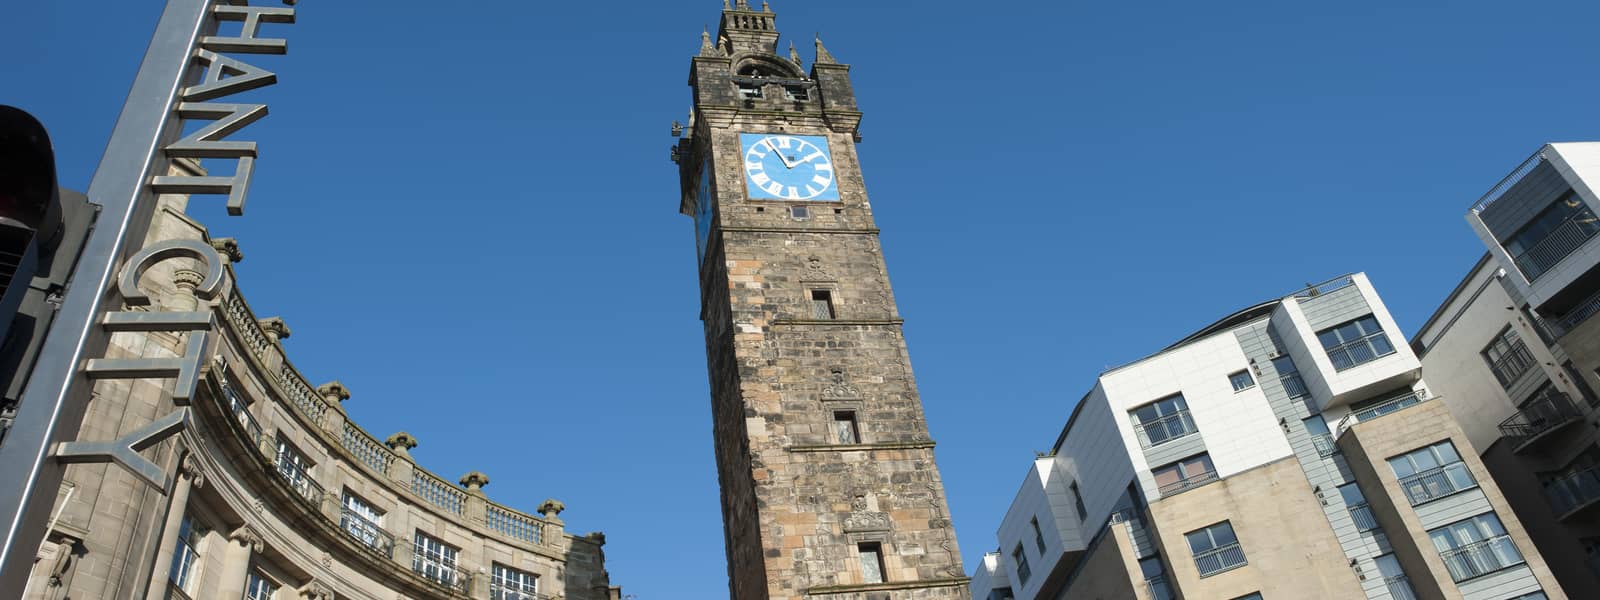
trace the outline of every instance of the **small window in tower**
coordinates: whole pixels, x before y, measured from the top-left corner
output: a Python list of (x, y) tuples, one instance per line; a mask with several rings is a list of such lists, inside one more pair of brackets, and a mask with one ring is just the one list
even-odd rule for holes
[(835, 316), (834, 309), (830, 291), (826, 290), (811, 290), (812, 314), (812, 318), (820, 320), (832, 320)]
[(785, 85), (784, 88), (786, 99), (792, 101), (806, 101), (810, 100), (809, 90), (803, 85)]
[(863, 576), (863, 583), (884, 583), (884, 567), (881, 546), (878, 542), (858, 543), (858, 550)]
[(859, 433), (855, 411), (835, 411), (834, 416), (834, 427), (836, 443), (841, 444), (856, 444), (860, 443)]
[(790, 208), (791, 216), (796, 219), (804, 219), (809, 218), (809, 209), (805, 206), (794, 206)]

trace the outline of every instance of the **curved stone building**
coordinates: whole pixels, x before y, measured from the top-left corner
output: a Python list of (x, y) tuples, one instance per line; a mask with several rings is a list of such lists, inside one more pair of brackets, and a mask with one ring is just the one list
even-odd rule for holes
[[(145, 244), (172, 239), (200, 239), (219, 249), (227, 264), (221, 293), (209, 301), (196, 297), (202, 274), (185, 259), (171, 259), (151, 267), (139, 285), (152, 298), (151, 311), (211, 311), (216, 333), (116, 333), (108, 358), (177, 358), (198, 342), (208, 358), (190, 404), (190, 420), (179, 435), (145, 450), (142, 455), (180, 476), (168, 497), (116, 464), (72, 465), (60, 490), (48, 534), (23, 597), (32, 600), (190, 599), (315, 600), (376, 599), (615, 600), (621, 591), (611, 586), (604, 565), (604, 534), (573, 535), (564, 529), (559, 500), (545, 500), (532, 514), (491, 501), (483, 491), (490, 478), (476, 471), (451, 480), (424, 469), (410, 453), (418, 440), (403, 432), (379, 438), (350, 421), (342, 405), (352, 394), (343, 384), (309, 382), (291, 363), (282, 344), (291, 331), (280, 317), (260, 318), (242, 295), (233, 264), (243, 258), (233, 240), (209, 237), (206, 227), (184, 214), (186, 196), (165, 195)], [(97, 383), (79, 440), (119, 439), (175, 411), (172, 380), (124, 379)], [(175, 174), (198, 174), (196, 164), (179, 162)]]

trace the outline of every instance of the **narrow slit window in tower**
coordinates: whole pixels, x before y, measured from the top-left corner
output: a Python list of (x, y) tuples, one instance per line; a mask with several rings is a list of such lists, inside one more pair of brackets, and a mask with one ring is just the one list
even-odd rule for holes
[(826, 290), (811, 290), (812, 312), (812, 318), (820, 320), (832, 320), (835, 316), (834, 309), (830, 291)]
[(859, 432), (855, 411), (835, 411), (834, 416), (834, 422), (835, 436), (838, 444), (855, 444), (860, 443)]
[(858, 548), (863, 576), (863, 583), (881, 583), (885, 582), (881, 545), (876, 542), (858, 543)]

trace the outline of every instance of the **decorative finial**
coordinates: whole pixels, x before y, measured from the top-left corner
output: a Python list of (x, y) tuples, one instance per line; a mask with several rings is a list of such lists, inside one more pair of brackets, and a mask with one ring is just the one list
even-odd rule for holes
[(699, 56), (715, 56), (719, 54), (716, 48), (713, 46), (709, 32), (708, 27), (703, 29)]
[(540, 515), (548, 520), (556, 521), (560, 522), (559, 514), (565, 510), (565, 505), (558, 500), (551, 498), (546, 500), (538, 507), (537, 511)]
[(488, 476), (479, 471), (471, 471), (460, 478), (459, 483), (465, 488), (468, 493), (481, 496), (484, 494), (480, 489), (491, 481)]
[(351, 398), (351, 394), (348, 388), (340, 382), (336, 380), (317, 386), (316, 391), (334, 404), (340, 403)]
[(798, 66), (802, 66), (802, 60), (796, 49), (796, 48), (792, 40), (791, 42), (789, 52), (790, 56), (790, 60)]
[(724, 8), (724, 10), (730, 10), (731, 8), (730, 3), (729, 5), (729, 0), (723, 0)]
[(291, 331), (284, 321), (281, 317), (274, 316), (259, 320), (260, 325), (272, 342), (277, 342), (284, 339), (288, 339), (291, 335)]
[(408, 433), (402, 431), (389, 436), (384, 443), (398, 454), (406, 458), (410, 458), (409, 451), (419, 445), (418, 441)]
[(762, 11), (770, 13), (771, 11), (768, 4), (769, 3), (764, 0), (763, 0), (762, 5)]
[(835, 58), (828, 52), (820, 38), (820, 32), (815, 37), (816, 51), (816, 56), (814, 64), (838, 64)]

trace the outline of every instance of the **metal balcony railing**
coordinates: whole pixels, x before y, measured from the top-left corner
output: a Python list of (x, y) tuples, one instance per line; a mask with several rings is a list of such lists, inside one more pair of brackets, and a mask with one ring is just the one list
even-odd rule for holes
[(1247, 564), (1245, 556), (1239, 544), (1235, 543), (1209, 550), (1205, 552), (1195, 554), (1196, 565), (1201, 577), (1204, 577), (1230, 570)]
[(465, 595), (470, 593), (470, 575), (462, 571), (453, 565), (447, 565), (440, 562), (417, 555), (413, 555), (413, 572), (430, 582), (453, 592)]
[(1335, 429), (1335, 436), (1341, 435), (1356, 423), (1368, 421), (1403, 409), (1420, 403), (1428, 399), (1423, 391), (1413, 391), (1378, 403), (1366, 406), (1347, 415), (1339, 421)]
[(1581, 509), (1589, 507), (1600, 501), (1600, 466), (1593, 466), (1548, 483), (1545, 488), (1545, 493), (1556, 515), (1562, 518), (1570, 517)]
[(1213, 470), (1208, 470), (1168, 484), (1158, 487), (1158, 493), (1163, 497), (1174, 495), (1209, 483), (1218, 480), (1217, 473)]
[(1404, 575), (1398, 575), (1394, 576), (1389, 576), (1384, 578), (1385, 586), (1393, 600), (1417, 600), (1408, 578)]
[(1472, 579), (1523, 563), (1523, 559), (1508, 535), (1503, 535), (1441, 552), (1441, 556), (1455, 583)]
[(395, 544), (395, 537), (382, 528), (348, 506), (343, 506), (341, 516), (340, 527), (347, 535), (371, 549), (387, 557), (392, 558)]
[(1188, 410), (1184, 409), (1146, 423), (1138, 423), (1134, 428), (1137, 436), (1143, 447), (1147, 448), (1156, 446), (1199, 432)]
[(1324, 433), (1325, 434), (1313, 434), (1311, 438), (1314, 445), (1318, 452), (1319, 456), (1326, 458), (1338, 453), (1339, 450), (1332, 435)]
[(1506, 353), (1490, 363), (1490, 369), (1502, 387), (1509, 387), (1537, 363), (1523, 342), (1519, 339), (1509, 349)]
[(1498, 427), (1502, 435), (1515, 444), (1514, 448), (1519, 450), (1525, 445), (1562, 426), (1576, 421), (1582, 418), (1582, 414), (1575, 408), (1566, 394), (1548, 387), (1546, 392), (1524, 404), (1515, 414), (1500, 423)]
[(1412, 507), (1465, 490), (1478, 487), (1465, 462), (1459, 461), (1417, 473), (1398, 480)]
[(325, 493), (323, 487), (318, 483), (299, 465), (289, 459), (287, 454), (280, 452), (273, 455), (273, 460), (275, 471), (297, 494), (302, 500), (319, 509)]
[(1550, 324), (1552, 338), (1563, 336), (1591, 317), (1600, 312), (1600, 292), (1596, 292), (1569, 310), (1562, 316)]
[(1309, 391), (1299, 373), (1294, 372), (1286, 374), (1280, 376), (1280, 382), (1286, 393), (1291, 398), (1297, 398), (1309, 395)]
[(1364, 502), (1350, 505), (1349, 504), (1348, 509), (1354, 523), (1359, 531), (1364, 532), (1378, 529), (1379, 526), (1371, 509), (1369, 504)]
[(1149, 592), (1153, 600), (1174, 600), (1175, 596), (1169, 583), (1164, 575), (1158, 575), (1145, 580)]
[(1553, 229), (1542, 239), (1524, 251), (1514, 256), (1513, 260), (1529, 281), (1534, 281), (1580, 247), (1588, 240), (1600, 232), (1600, 224), (1589, 209), (1585, 208), (1572, 214), (1568, 219)]

